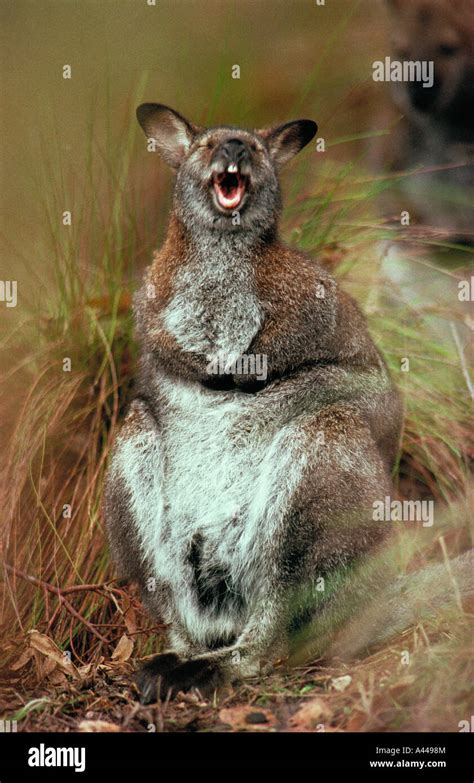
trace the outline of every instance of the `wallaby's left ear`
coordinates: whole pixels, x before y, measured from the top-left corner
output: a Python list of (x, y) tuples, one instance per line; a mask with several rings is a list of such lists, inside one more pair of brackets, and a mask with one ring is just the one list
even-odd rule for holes
[(271, 156), (277, 165), (282, 165), (288, 161), (313, 139), (317, 131), (318, 127), (315, 121), (304, 119), (294, 121), (272, 128), (257, 131), (267, 142)]

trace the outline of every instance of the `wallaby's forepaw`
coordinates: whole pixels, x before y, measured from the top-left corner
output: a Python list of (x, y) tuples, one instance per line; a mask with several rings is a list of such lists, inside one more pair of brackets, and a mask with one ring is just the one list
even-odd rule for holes
[(188, 691), (196, 687), (203, 695), (212, 692), (220, 683), (220, 671), (216, 662), (206, 658), (184, 660), (174, 653), (166, 653), (156, 656), (144, 664), (137, 674), (136, 682), (140, 692), (140, 700), (144, 705), (160, 699), (165, 700), (169, 694), (172, 698), (180, 691)]

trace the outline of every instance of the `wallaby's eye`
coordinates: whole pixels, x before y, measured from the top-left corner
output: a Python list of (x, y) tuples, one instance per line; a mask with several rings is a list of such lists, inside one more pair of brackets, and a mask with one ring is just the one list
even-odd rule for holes
[(206, 147), (210, 149), (211, 147), (212, 149), (214, 145), (212, 141), (208, 141), (206, 144)]
[(451, 57), (455, 55), (459, 52), (460, 48), (457, 44), (441, 44), (438, 48), (439, 54), (446, 57)]
[(254, 143), (250, 143), (250, 149), (254, 152), (258, 151), (257, 150), (257, 146)]

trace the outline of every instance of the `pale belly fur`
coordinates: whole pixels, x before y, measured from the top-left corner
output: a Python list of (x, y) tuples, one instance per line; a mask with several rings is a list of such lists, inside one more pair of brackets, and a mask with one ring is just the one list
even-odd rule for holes
[(258, 431), (254, 397), (240, 392), (223, 395), (205, 389), (199, 385), (161, 376), (159, 380), (160, 395), (164, 403), (160, 411), (159, 433), (148, 431), (122, 441), (117, 454), (118, 464), (129, 489), (133, 514), (144, 554), (152, 565), (152, 576), (172, 587), (175, 606), (184, 625), (195, 639), (206, 639), (210, 633), (232, 634), (245, 618), (236, 612), (216, 612), (199, 604), (196, 593), (190, 589), (189, 549), (194, 536), (199, 533), (203, 541), (203, 556), (220, 565), (229, 576), (229, 584), (237, 588), (246, 606), (258, 595), (266, 568), (266, 553), (282, 523), (307, 461), (308, 450), (303, 443), (305, 439), (300, 425), (289, 423), (277, 430), (266, 425), (263, 431)]

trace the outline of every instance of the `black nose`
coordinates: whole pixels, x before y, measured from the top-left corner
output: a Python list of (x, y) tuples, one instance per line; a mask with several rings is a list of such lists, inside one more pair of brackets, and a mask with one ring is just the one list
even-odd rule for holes
[(219, 146), (216, 151), (216, 155), (223, 163), (234, 163), (241, 164), (249, 159), (249, 152), (245, 143), (236, 137), (235, 139), (230, 139)]

